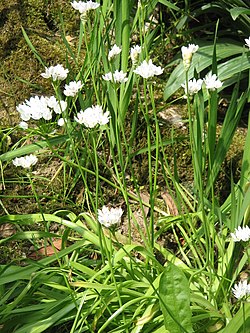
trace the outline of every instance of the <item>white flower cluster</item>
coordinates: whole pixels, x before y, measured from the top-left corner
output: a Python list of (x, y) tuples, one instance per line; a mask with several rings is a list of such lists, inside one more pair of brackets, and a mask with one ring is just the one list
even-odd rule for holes
[(234, 242), (238, 242), (242, 241), (246, 242), (250, 240), (250, 228), (248, 226), (242, 227), (239, 226), (237, 229), (236, 227), (234, 233), (232, 233), (230, 234)]
[(240, 281), (237, 285), (237, 282), (232, 289), (233, 295), (234, 293), (235, 298), (239, 299), (246, 298), (249, 296), (250, 296), (250, 284), (247, 283), (247, 280), (242, 280), (244, 281)]
[(139, 55), (141, 52), (141, 46), (137, 45), (136, 45), (132, 47), (131, 46), (130, 52), (130, 56), (133, 64), (135, 64), (137, 62)]
[[(187, 89), (186, 84), (181, 84), (185, 91), (185, 94), (189, 93), (189, 95), (193, 95), (199, 91), (202, 87), (202, 85), (203, 81), (207, 89), (213, 91), (217, 89), (222, 87), (223, 83), (218, 79), (216, 74), (208, 73), (204, 79), (200, 79), (196, 80), (194, 77), (194, 79), (189, 81), (188, 83), (188, 87)], [(194, 44), (189, 44), (188, 47), (182, 46), (181, 51), (182, 52), (183, 64), (186, 71), (188, 70), (191, 64), (192, 58), (194, 53), (196, 53), (199, 48), (199, 46)]]
[(188, 81), (188, 90), (186, 84), (184, 84), (180, 85), (184, 88), (185, 92), (185, 94), (189, 93), (189, 95), (193, 95), (199, 91), (201, 89), (203, 81), (204, 80), (200, 79), (196, 80), (195, 78), (192, 80)]
[[(48, 67), (50, 68), (45, 67), (45, 73), (42, 73), (41, 76), (43, 76), (45, 78), (52, 78), (53, 81), (66, 79), (68, 72), (69, 72), (68, 69), (64, 69), (62, 65), (58, 64), (59, 65)], [(65, 96), (69, 96), (73, 97), (77, 95), (77, 94), (81, 89), (83, 87), (83, 83), (79, 80), (80, 81), (72, 81), (65, 85), (64, 94)]]
[(109, 111), (103, 112), (102, 107), (98, 105), (90, 107), (83, 111), (83, 110), (77, 113), (77, 116), (75, 116), (75, 121), (79, 123), (84, 125), (89, 128), (93, 128), (98, 125), (104, 125), (108, 123), (109, 121)]
[(16, 167), (20, 166), (26, 169), (28, 169), (32, 166), (36, 164), (38, 160), (36, 156), (32, 154), (29, 155), (28, 155), (18, 158), (17, 156), (12, 162)]
[(65, 96), (69, 96), (73, 97), (76, 96), (77, 93), (82, 89), (83, 85), (81, 81), (80, 80), (78, 81), (72, 81), (65, 85), (64, 94)]
[(113, 73), (111, 72), (107, 73), (101, 77), (106, 81), (112, 81), (116, 83), (124, 83), (129, 79), (126, 76), (128, 75), (125, 73), (121, 70), (122, 71), (115, 70), (115, 72)]
[(249, 49), (250, 51), (250, 37), (247, 39), (245, 39), (246, 44), (245, 44)]
[(213, 91), (217, 89), (222, 87), (223, 83), (217, 78), (216, 74), (209, 73), (204, 79), (204, 82), (207, 89)]
[(98, 211), (98, 219), (99, 223), (108, 228), (117, 224), (120, 224), (123, 211), (121, 208), (109, 208), (105, 206), (103, 206), (101, 210), (99, 208)]
[(110, 51), (109, 50), (108, 56), (108, 60), (110, 60), (116, 56), (117, 55), (121, 53), (122, 49), (115, 44), (114, 44)]
[(58, 64), (55, 66), (45, 67), (45, 73), (42, 73), (41, 76), (45, 78), (52, 78), (53, 81), (62, 80), (66, 79), (67, 75), (69, 71), (68, 69), (64, 69), (62, 65)]
[(36, 96), (35, 97), (31, 97), (29, 100), (25, 100), (25, 102), (21, 104), (18, 105), (16, 109), (19, 113), (22, 120), (26, 122), (30, 120), (31, 119), (37, 120), (41, 119), (50, 120), (52, 117), (52, 113), (54, 112), (58, 114), (61, 114), (66, 109), (67, 105), (68, 104), (64, 101), (58, 101), (54, 96), (48, 97), (40, 96), (42, 97)]
[(188, 47), (184, 46), (182, 46), (181, 51), (182, 53), (183, 63), (185, 70), (188, 70), (191, 64), (192, 58), (194, 53), (196, 53), (199, 48), (199, 46), (194, 44), (189, 44)]
[(134, 74), (135, 73), (141, 76), (146, 79), (147, 79), (156, 75), (160, 75), (163, 73), (163, 69), (159, 66), (155, 66), (152, 62), (151, 58), (148, 62), (145, 60), (134, 70)]
[(206, 75), (206, 76), (203, 80), (201, 79), (196, 80), (195, 78), (191, 80), (188, 81), (188, 90), (185, 84), (180, 85), (183, 87), (185, 91), (185, 95), (187, 95), (188, 92), (190, 96), (195, 94), (200, 90), (201, 90), (203, 82), (208, 90), (214, 91), (214, 90), (222, 87), (223, 83), (217, 78), (216, 74), (212, 74), (210, 73)]
[(78, 1), (73, 1), (71, 4), (74, 9), (79, 11), (80, 14), (86, 14), (88, 11), (96, 9), (101, 5), (98, 3), (96, 3), (90, 0), (90, 1), (85, 2), (81, 1), (77, 2)]

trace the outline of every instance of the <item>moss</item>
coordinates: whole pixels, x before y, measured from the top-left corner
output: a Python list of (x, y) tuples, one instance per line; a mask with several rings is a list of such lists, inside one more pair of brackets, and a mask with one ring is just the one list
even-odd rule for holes
[(49, 82), (43, 79), (40, 75), (43, 69), (42, 65), (37, 60), (24, 39), (21, 28), (24, 28), (32, 43), (42, 58), (45, 64), (49, 65), (59, 63), (65, 64), (66, 60), (66, 49), (60, 37), (60, 21), (58, 13), (61, 12), (64, 22), (65, 35), (74, 35), (78, 28), (76, 20), (76, 14), (68, 1), (62, 0), (55, 1), (43, 0), (5, 0), (0, 2), (0, 44), (4, 46), (0, 50), (0, 59), (1, 63), (0, 72), (0, 84), (1, 88), (0, 109), (0, 127), (12, 126), (19, 122), (18, 115), (16, 111), (16, 105), (22, 102), (32, 94), (54, 94)]

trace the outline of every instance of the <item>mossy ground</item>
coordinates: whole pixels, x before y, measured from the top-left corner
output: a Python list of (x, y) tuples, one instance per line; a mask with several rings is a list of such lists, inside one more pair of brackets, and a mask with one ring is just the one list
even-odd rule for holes
[(42, 66), (34, 55), (24, 38), (21, 28), (25, 30), (32, 43), (40, 55), (46, 65), (50, 65), (60, 63), (65, 64), (66, 58), (66, 51), (65, 46), (60, 37), (60, 22), (58, 13), (61, 12), (64, 22), (65, 35), (73, 36), (77, 29), (77, 18), (76, 13), (72, 10), (69, 2), (62, 0), (55, 1), (43, 0), (3, 0), (0, 4), (0, 46), (0, 82), (1, 89), (0, 108), (0, 126), (12, 126), (19, 122), (15, 106), (22, 102), (33, 94), (37, 94), (52, 93), (50, 84), (43, 79), (40, 74), (43, 70)]

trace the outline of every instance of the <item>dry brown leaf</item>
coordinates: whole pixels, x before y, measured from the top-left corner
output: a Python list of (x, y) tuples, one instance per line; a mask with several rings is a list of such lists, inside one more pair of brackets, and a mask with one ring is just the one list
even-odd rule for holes
[(179, 214), (178, 209), (171, 195), (167, 192), (162, 192), (161, 195), (169, 211), (169, 214), (174, 216), (178, 216)]
[(6, 238), (11, 236), (16, 233), (16, 229), (14, 225), (9, 223), (5, 223), (0, 225), (0, 237), (2, 238)]
[(44, 246), (40, 248), (36, 251), (35, 251), (28, 255), (28, 258), (30, 258), (34, 260), (38, 260), (42, 258), (40, 257), (46, 257), (54, 255), (55, 253), (60, 251), (61, 249), (62, 244), (62, 240), (61, 239), (57, 239), (53, 241), (53, 245)]

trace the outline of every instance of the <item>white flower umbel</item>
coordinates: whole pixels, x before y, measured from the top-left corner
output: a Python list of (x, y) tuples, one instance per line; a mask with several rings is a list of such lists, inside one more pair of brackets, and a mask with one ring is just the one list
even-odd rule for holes
[(116, 56), (117, 55), (121, 53), (122, 49), (115, 44), (114, 44), (110, 51), (109, 50), (108, 56), (108, 60), (110, 60)]
[(28, 155), (18, 158), (17, 156), (12, 162), (16, 167), (20, 166), (26, 169), (28, 169), (32, 166), (36, 164), (38, 160), (36, 156), (32, 154), (29, 155)]
[(116, 83), (124, 83), (129, 79), (126, 76), (128, 75), (121, 70), (121, 71), (116, 70), (114, 73), (109, 72), (102, 76), (102, 78), (106, 81), (112, 81)]
[(108, 208), (107, 206), (103, 206), (101, 210), (99, 208), (98, 211), (98, 222), (107, 228), (109, 228), (117, 224), (120, 224), (123, 211), (121, 208)]
[(136, 45), (132, 47), (131, 46), (130, 52), (130, 56), (133, 64), (136, 64), (140, 53), (141, 53), (141, 46), (137, 45)]
[(65, 86), (64, 95), (73, 97), (76, 96), (77, 93), (82, 89), (83, 85), (81, 81), (80, 80), (78, 81), (71, 81), (68, 85), (66, 84)]
[(91, 0), (86, 2), (80, 1), (79, 2), (75, 1), (71, 2), (72, 7), (80, 12), (80, 14), (86, 14), (88, 11), (96, 9), (100, 6), (100, 4), (92, 1)]
[(249, 49), (250, 51), (250, 37), (247, 39), (245, 39), (246, 44), (245, 44)]
[(76, 118), (75, 116), (75, 121), (79, 123), (84, 125), (89, 128), (93, 128), (98, 125), (104, 125), (108, 123), (110, 118), (109, 113), (109, 111), (103, 112), (102, 107), (98, 105), (87, 108), (86, 110), (78, 112)]
[(66, 109), (67, 105), (67, 103), (63, 101), (58, 101), (54, 96), (50, 97), (38, 96), (34, 96), (36, 97), (32, 97), (28, 100), (25, 100), (25, 102), (21, 104), (18, 105), (16, 109), (19, 113), (22, 120), (26, 122), (30, 120), (31, 119), (37, 120), (41, 119), (50, 120), (52, 117), (53, 110), (56, 113), (60, 113)]
[(145, 59), (141, 64), (141, 65), (137, 67), (134, 71), (137, 74), (143, 77), (143, 78), (147, 79), (156, 75), (160, 75), (163, 73), (163, 69), (159, 66), (155, 66), (152, 62), (151, 58), (148, 62)]
[(239, 227), (235, 229), (234, 233), (232, 233), (230, 234), (234, 242), (238, 242), (242, 241), (246, 242), (250, 240), (250, 228), (247, 226), (243, 227), (239, 226)]
[(247, 280), (243, 280), (245, 281), (240, 281), (237, 285), (237, 282), (232, 289), (233, 295), (234, 293), (235, 298), (239, 299), (246, 298), (249, 296), (250, 296), (250, 284), (247, 283)]
[(59, 80), (63, 81), (62, 80), (66, 79), (67, 75), (69, 71), (68, 69), (64, 69), (62, 65), (59, 64), (55, 66), (45, 67), (45, 73), (42, 73), (41, 76), (45, 78), (52, 78), (53, 81)]
[(52, 118), (52, 114), (49, 108), (48, 107), (46, 99), (44, 96), (38, 97), (40, 96), (34, 96), (36, 97), (32, 97), (28, 100), (25, 100), (25, 102), (21, 104), (19, 104), (16, 109), (19, 113), (21, 118), (23, 121), (27, 121), (31, 119), (38, 120), (42, 118), (47, 119), (51, 119)]
[(186, 47), (187, 46), (182, 46), (181, 51), (182, 53), (183, 63), (185, 70), (188, 70), (191, 64), (192, 58), (194, 53), (196, 53), (199, 48), (199, 46), (194, 44), (190, 44)]
[(22, 121), (19, 123), (19, 127), (23, 129), (23, 130), (27, 130), (28, 128), (28, 123), (24, 121)]
[(187, 89), (186, 84), (182, 84), (183, 89), (184, 87), (185, 93), (185, 94), (189, 93), (189, 95), (193, 95), (195, 94), (201, 89), (203, 81), (204, 80), (200, 79), (196, 80), (195, 78), (189, 81), (188, 82), (188, 92)]
[(204, 79), (204, 82), (206, 86), (207, 89), (213, 91), (217, 89), (222, 87), (223, 83), (218, 79), (216, 74), (209, 73), (209, 75), (208, 73)]

